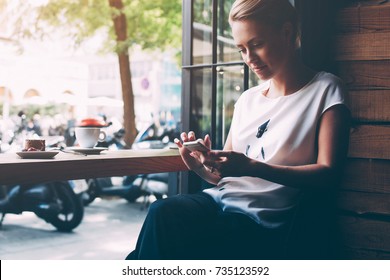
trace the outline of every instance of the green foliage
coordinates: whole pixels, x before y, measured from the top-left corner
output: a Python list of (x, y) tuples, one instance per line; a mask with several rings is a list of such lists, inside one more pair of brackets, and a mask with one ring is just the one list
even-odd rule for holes
[[(37, 9), (38, 13), (37, 22), (43, 22), (57, 28), (61, 28), (66, 33), (77, 40), (77, 42), (81, 42), (85, 39), (95, 34), (95, 32), (102, 28), (111, 26), (112, 24), (110, 9), (108, 4), (108, 0), (92, 0), (88, 1), (70, 0), (49, 0), (47, 4), (42, 6)], [(46, 30), (39, 30), (44, 33)]]
[(195, 22), (200, 23), (211, 26), (212, 22), (212, 1), (210, 0), (197, 0), (199, 1), (195, 1), (193, 6), (194, 10), (194, 18)]
[(137, 1), (139, 3), (132, 10), (128, 4), (124, 11), (128, 19), (133, 19), (128, 22), (129, 37), (138, 43), (144, 48), (149, 49), (157, 48), (168, 45), (180, 48), (181, 40), (181, 0), (144, 0), (138, 1), (126, 0), (134, 5)]
[[(66, 112), (66, 105), (53, 104), (39, 105), (30, 104), (28, 105), (14, 105), (10, 106), (10, 115), (17, 116), (18, 112), (23, 111), (27, 118), (28, 119), (32, 119), (35, 114), (37, 114), (45, 116), (54, 116), (58, 114), (62, 114)], [(2, 116), (3, 112), (3, 104), (4, 103), (0, 102), (0, 117)]]
[[(109, 6), (109, 0), (49, 0), (47, 4), (36, 8), (37, 16), (34, 25), (35, 36), (43, 36), (48, 35), (48, 31), (50, 27), (60, 28), (70, 36), (74, 39), (76, 45), (93, 36), (98, 32), (107, 34), (107, 39), (102, 49), (119, 52), (123, 52), (127, 49), (137, 45), (144, 49), (163, 49), (168, 46), (174, 49), (180, 49), (181, 45), (181, 0), (123, 0), (124, 8), (120, 11), (114, 9)], [(113, 24), (112, 17), (119, 14), (121, 11), (125, 14), (127, 21), (127, 41), (117, 43)], [(31, 34), (29, 28), (25, 28), (24, 35)]]

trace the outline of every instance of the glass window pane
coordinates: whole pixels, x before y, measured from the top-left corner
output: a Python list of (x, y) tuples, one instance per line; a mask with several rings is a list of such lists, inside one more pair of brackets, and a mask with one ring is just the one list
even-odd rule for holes
[(212, 72), (210, 67), (205, 69), (201, 69), (193, 70), (191, 77), (192, 82), (191, 93), (191, 104), (190, 125), (190, 129), (194, 131), (197, 137), (202, 137), (207, 134), (211, 134), (211, 121), (212, 99)]
[(195, 0), (193, 6), (194, 21), (193, 24), (193, 64), (208, 64), (212, 63), (212, 0)]
[(242, 59), (239, 53), (237, 48), (234, 43), (232, 36), (231, 29), (228, 20), (229, 12), (234, 0), (227, 0), (223, 1), (218, 1), (218, 10), (217, 14), (218, 18), (217, 39), (217, 52), (218, 62), (242, 61)]
[(215, 147), (218, 149), (222, 149), (227, 137), (232, 119), (234, 109), (234, 105), (238, 98), (244, 90), (244, 65), (240, 66), (220, 67), (217, 68), (217, 107), (216, 140)]

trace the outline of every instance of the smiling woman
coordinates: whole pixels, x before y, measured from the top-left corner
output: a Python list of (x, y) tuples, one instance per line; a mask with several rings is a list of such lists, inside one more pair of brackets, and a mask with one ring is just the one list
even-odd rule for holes
[[(297, 211), (303, 200), (308, 194), (315, 193), (318, 198), (330, 195), (339, 182), (348, 147), (349, 113), (344, 96), (346, 92), (342, 81), (331, 73), (315, 71), (304, 64), (297, 50), (297, 29), (296, 12), (288, 0), (236, 0), (233, 4), (229, 17), (234, 42), (246, 63), (263, 83), (244, 91), (235, 103), (232, 121), (223, 151), (213, 150), (208, 152), (190, 151), (184, 143), (198, 139), (193, 131), (183, 132), (176, 142), (183, 160), (187, 167), (213, 186), (199, 193), (174, 196), (153, 204), (142, 228), (135, 250), (129, 254), (128, 259), (274, 259), (287, 258), (286, 249)], [(329, 240), (323, 239), (313, 248), (319, 258), (329, 258), (333, 247), (325, 245)], [(203, 140), (208, 149), (212, 147), (211, 137), (207, 134)], [(306, 225), (309, 233), (316, 225), (309, 221)], [(315, 207), (311, 207), (306, 211), (315, 212)]]

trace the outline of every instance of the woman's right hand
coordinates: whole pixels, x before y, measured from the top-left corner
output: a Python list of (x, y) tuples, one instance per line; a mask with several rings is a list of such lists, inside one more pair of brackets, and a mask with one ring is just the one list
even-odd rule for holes
[[(174, 141), (178, 147), (182, 158), (187, 167), (191, 170), (197, 170), (201, 168), (203, 168), (202, 159), (201, 161), (202, 153), (200, 152), (194, 151), (192, 152), (185, 147), (184, 148), (183, 142), (194, 141), (196, 140), (195, 133), (191, 131), (187, 133), (185, 132), (181, 133), (180, 138), (181, 136), (181, 142), (177, 137)], [(203, 140), (206, 146), (210, 148), (211, 147), (211, 143), (209, 135), (206, 135), (204, 139)]]

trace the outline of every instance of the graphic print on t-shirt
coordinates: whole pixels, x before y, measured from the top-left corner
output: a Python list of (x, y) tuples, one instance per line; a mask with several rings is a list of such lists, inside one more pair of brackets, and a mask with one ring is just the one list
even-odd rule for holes
[(261, 138), (263, 134), (267, 131), (268, 125), (268, 124), (270, 121), (270, 119), (258, 127), (258, 130), (256, 136), (257, 138)]
[[(270, 119), (268, 120), (259, 126), (256, 134), (256, 138), (260, 139), (263, 135), (268, 129), (268, 125), (270, 121)], [(261, 156), (264, 161), (265, 159), (265, 152), (264, 147), (261, 147)], [(250, 146), (248, 143), (246, 150), (246, 156), (248, 156), (250, 148)], [(258, 158), (259, 158), (260, 154), (259, 155), (255, 157)]]

